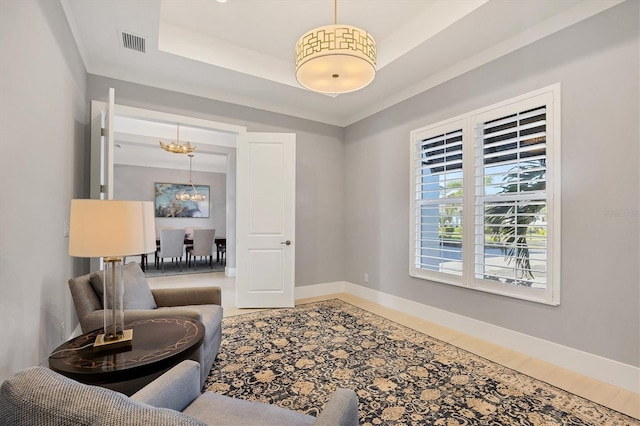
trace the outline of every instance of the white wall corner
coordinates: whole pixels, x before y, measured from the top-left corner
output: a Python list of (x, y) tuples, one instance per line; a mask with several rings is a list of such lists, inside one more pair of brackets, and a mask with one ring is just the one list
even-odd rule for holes
[(225, 267), (225, 276), (230, 277), (236, 277), (236, 268)]
[(640, 368), (528, 335), (453, 313), (348, 282), (337, 282), (301, 287), (296, 287), (296, 298), (313, 297), (344, 292), (414, 316), (532, 357), (636, 393), (640, 393)]

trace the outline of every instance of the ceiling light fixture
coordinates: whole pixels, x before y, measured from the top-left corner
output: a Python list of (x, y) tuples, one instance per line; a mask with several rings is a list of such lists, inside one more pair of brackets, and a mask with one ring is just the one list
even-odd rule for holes
[(376, 72), (376, 45), (372, 36), (365, 30), (353, 26), (337, 24), (337, 0), (334, 0), (334, 25), (330, 25), (316, 28), (303, 35), (296, 44), (296, 78), (301, 85), (310, 90), (323, 93), (334, 94), (353, 92), (367, 86), (374, 79)]
[[(189, 154), (189, 181), (187, 185), (185, 185), (181, 193), (175, 193), (175, 199), (179, 201), (191, 201), (198, 202), (205, 201), (206, 197), (204, 194), (199, 194), (196, 189), (192, 181), (191, 175), (192, 171), (192, 159), (194, 156), (193, 154)], [(193, 190), (193, 194), (186, 192), (190, 186)]]
[(179, 124), (177, 124), (177, 136), (176, 141), (169, 144), (165, 144), (161, 141), (159, 141), (160, 146), (166, 151), (173, 153), (184, 154), (193, 152), (197, 147), (193, 146), (188, 142), (181, 144), (179, 138)]

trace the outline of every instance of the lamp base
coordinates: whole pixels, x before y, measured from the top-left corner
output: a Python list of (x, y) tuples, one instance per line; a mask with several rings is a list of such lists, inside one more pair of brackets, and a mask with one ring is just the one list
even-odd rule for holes
[(103, 351), (110, 350), (123, 347), (128, 347), (132, 346), (133, 329), (128, 329), (123, 331), (123, 336), (113, 339), (105, 339), (106, 334), (100, 334), (97, 336), (93, 347), (94, 351)]

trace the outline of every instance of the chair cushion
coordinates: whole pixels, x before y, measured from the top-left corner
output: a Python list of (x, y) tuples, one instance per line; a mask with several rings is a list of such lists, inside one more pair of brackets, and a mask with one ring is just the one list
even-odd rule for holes
[[(123, 298), (123, 303), (124, 309), (156, 309), (157, 305), (149, 287), (143, 272), (138, 263), (132, 262), (123, 266), (124, 293)], [(95, 271), (90, 276), (90, 283), (102, 301), (103, 299), (103, 271)]]
[(242, 426), (250, 425), (255, 426), (271, 426), (275, 425), (282, 426), (290, 425), (297, 426), (313, 425), (317, 421), (315, 417), (307, 415), (294, 411), (267, 404), (228, 397), (210, 392), (205, 392), (182, 412), (202, 421), (209, 425)]
[(185, 414), (170, 409), (158, 408), (133, 400), (122, 394), (108, 389), (82, 384), (43, 367), (37, 366), (20, 371), (4, 382), (0, 388), (0, 411), (2, 415), (0, 423), (15, 425), (125, 425), (203, 425), (205, 424)]

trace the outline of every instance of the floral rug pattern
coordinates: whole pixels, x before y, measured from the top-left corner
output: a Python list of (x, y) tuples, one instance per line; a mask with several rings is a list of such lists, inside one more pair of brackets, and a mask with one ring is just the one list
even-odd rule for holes
[(300, 305), (295, 308), (251, 313), (223, 319), (222, 347), (205, 385), (208, 390), (233, 397), (263, 402), (317, 416), (337, 387), (355, 389), (359, 399), (360, 420), (362, 425), (604, 425), (640, 425), (637, 420), (480, 357), (337, 299)]

